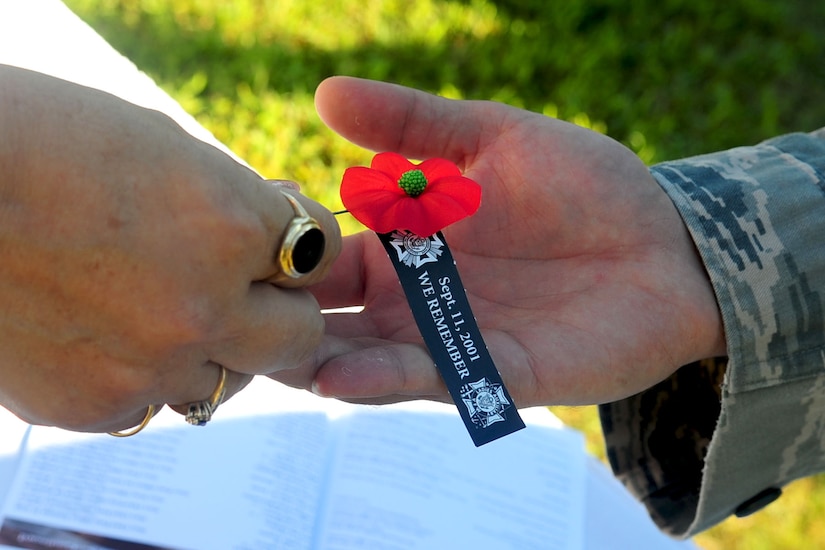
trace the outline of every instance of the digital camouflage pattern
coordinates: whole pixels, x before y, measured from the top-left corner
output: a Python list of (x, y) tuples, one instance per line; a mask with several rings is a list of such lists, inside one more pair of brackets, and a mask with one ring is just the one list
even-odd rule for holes
[(775, 138), (753, 147), (744, 147), (657, 165), (650, 170), (676, 205), (694, 240), (712, 282), (723, 318), (729, 356), (685, 366), (664, 382), (636, 396), (599, 407), (609, 460), (616, 475), (647, 507), (656, 524), (673, 536), (686, 537), (708, 528), (743, 509), (743, 504), (795, 479), (825, 470), (825, 205), (825, 128), (809, 134), (797, 133)]

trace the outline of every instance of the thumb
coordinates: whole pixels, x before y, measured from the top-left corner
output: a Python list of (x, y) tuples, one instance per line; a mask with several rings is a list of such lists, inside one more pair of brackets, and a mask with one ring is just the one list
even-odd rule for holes
[(355, 144), (377, 151), (393, 151), (410, 158), (422, 159), (432, 157), (442, 157), (463, 166), (477, 152), (484, 124), (490, 123), (489, 111), (503, 106), (487, 102), (449, 100), (427, 93), (398, 85), (349, 77), (338, 76), (323, 81), (316, 90), (315, 103), (318, 114), (326, 125)]

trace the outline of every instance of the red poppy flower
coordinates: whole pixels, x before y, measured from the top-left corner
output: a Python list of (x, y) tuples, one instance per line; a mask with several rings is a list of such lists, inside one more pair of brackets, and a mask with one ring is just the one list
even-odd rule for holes
[(475, 213), (480, 205), (481, 189), (477, 183), (463, 176), (456, 165), (444, 159), (436, 158), (426, 160), (417, 165), (395, 153), (387, 152), (375, 155), (369, 167), (351, 167), (345, 171), (340, 191), (343, 204), (357, 220), (377, 233), (388, 233), (394, 230), (408, 230), (422, 237), (428, 237), (447, 226)]

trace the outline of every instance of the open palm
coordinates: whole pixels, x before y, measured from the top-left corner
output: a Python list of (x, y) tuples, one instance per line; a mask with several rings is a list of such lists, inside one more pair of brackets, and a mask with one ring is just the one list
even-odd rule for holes
[[(709, 282), (678, 213), (641, 161), (626, 148), (607, 137), (560, 121), (495, 103), (448, 100), (398, 86), (348, 78), (333, 78), (320, 85), (316, 98), (319, 113), (328, 125), (349, 140), (377, 151), (391, 150), (411, 158), (444, 157), (456, 163), (484, 188), (479, 213), (443, 231), (455, 258), (483, 336), (505, 382), (518, 405), (598, 403), (622, 398), (647, 388), (688, 362), (724, 352), (720, 317)], [(364, 305), (363, 312), (327, 315), (326, 337), (313, 362), (303, 370), (274, 375), (289, 383), (313, 388), (316, 392), (349, 400), (377, 403), (416, 398), (449, 399), (420, 337), (394, 271), (376, 235), (366, 232), (345, 238), (344, 250), (327, 280), (312, 289), (323, 308)]]

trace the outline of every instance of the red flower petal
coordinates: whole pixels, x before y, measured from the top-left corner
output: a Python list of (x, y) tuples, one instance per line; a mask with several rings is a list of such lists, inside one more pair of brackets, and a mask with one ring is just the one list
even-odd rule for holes
[[(447, 226), (475, 213), (480, 205), (481, 189), (477, 183), (462, 176), (456, 165), (444, 159), (429, 159), (416, 166), (402, 156), (394, 153), (382, 153), (374, 156), (370, 168), (354, 167), (345, 171), (341, 187), (341, 197), (344, 205), (356, 219), (372, 230), (381, 233), (405, 229), (427, 238)], [(398, 185), (398, 180), (404, 173), (416, 169), (421, 170), (429, 182), (423, 192), (416, 197), (409, 196)]]
[(422, 195), (441, 195), (449, 198), (461, 204), (467, 216), (474, 214), (480, 206), (481, 196), (481, 187), (474, 181), (459, 175), (443, 178), (433, 181), (428, 184), (428, 192)]
[(381, 190), (381, 191), (394, 192), (400, 195), (406, 195), (403, 190), (399, 188), (397, 181), (393, 179), (388, 175), (379, 171), (364, 167), (351, 167), (346, 169), (342, 181), (340, 193), (342, 197), (354, 197), (362, 193)]
[(422, 171), (427, 178), (429, 182), (445, 177), (461, 176), (461, 173), (457, 166), (453, 163), (444, 159), (438, 158), (433, 158), (424, 161), (416, 167)]
[(382, 220), (386, 211), (391, 209), (401, 199), (407, 196), (389, 176), (381, 172), (365, 167), (354, 167), (346, 169), (341, 186), (340, 193), (344, 206), (362, 223), (375, 231), (382, 232), (388, 231), (376, 229), (376, 227), (385, 227), (388, 222)]
[(400, 178), (403, 173), (420, 167), (418, 167), (404, 157), (398, 154), (390, 152), (376, 154), (372, 159), (370, 168), (382, 172), (391, 178), (396, 181)]

